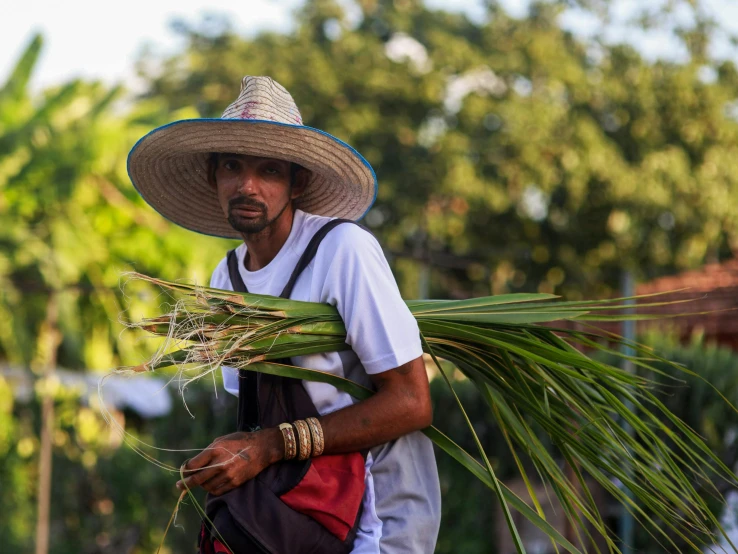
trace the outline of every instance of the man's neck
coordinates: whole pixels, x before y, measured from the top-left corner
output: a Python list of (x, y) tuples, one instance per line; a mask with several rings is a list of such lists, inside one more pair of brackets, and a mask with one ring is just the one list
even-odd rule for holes
[(244, 265), (248, 271), (257, 271), (268, 265), (277, 255), (288, 239), (292, 228), (295, 213), (291, 208), (283, 212), (279, 217), (261, 232), (252, 234), (241, 234), (247, 247), (247, 255), (244, 261)]

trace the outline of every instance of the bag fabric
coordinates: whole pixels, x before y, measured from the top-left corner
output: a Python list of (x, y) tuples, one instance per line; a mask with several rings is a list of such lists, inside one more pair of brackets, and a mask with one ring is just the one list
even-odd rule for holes
[[(207, 495), (206, 512), (217, 533), (203, 525), (199, 541), (201, 554), (214, 554), (225, 547), (217, 540), (218, 534), (238, 554), (244, 552), (326, 554), (340, 554), (350, 552), (357, 531), (365, 485), (365, 451), (338, 455), (326, 455), (302, 461), (294, 460), (280, 462), (267, 468), (253, 479), (220, 496)], [(243, 431), (276, 426), (282, 423), (319, 415), (301, 380), (279, 377), (240, 369), (237, 429)], [(320, 243), (330, 230), (343, 223), (356, 223), (350, 220), (334, 219), (325, 224), (312, 238), (280, 296), (289, 298), (297, 278), (313, 259)], [(233, 291), (248, 292), (239, 273), (235, 251), (229, 251), (227, 260)], [(278, 362), (289, 364), (289, 359)]]

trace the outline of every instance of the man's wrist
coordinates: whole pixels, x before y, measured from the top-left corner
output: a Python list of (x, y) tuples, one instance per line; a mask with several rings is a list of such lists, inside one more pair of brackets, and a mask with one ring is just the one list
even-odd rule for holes
[(264, 435), (264, 439), (266, 444), (267, 454), (267, 460), (270, 465), (283, 460), (285, 456), (285, 447), (283, 433), (276, 427), (274, 428), (268, 428), (261, 431)]

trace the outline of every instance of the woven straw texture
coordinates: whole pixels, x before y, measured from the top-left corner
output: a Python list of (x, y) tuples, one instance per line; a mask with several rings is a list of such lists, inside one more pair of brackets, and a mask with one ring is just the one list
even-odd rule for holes
[(216, 192), (207, 182), (207, 159), (210, 152), (235, 153), (274, 158), (295, 162), (312, 171), (312, 177), (302, 197), (295, 202), (296, 207), (312, 214), (353, 219), (360, 219), (371, 206), (376, 196), (376, 178), (370, 164), (350, 146), (325, 132), (302, 125), (302, 118), (289, 92), (270, 78), (248, 76), (243, 79), (239, 96), (225, 111), (221, 119), (196, 119), (179, 121), (156, 129), (141, 139), (132, 149), (128, 159), (128, 171), (133, 184), (145, 200), (164, 217), (188, 229), (205, 234), (229, 238), (241, 237), (228, 223), (218, 201)]

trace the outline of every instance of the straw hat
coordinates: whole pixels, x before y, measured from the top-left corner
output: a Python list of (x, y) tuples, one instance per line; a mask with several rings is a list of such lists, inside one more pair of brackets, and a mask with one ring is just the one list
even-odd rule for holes
[(216, 192), (207, 181), (207, 159), (210, 152), (235, 153), (274, 158), (295, 162), (312, 171), (312, 176), (303, 195), (295, 201), (295, 207), (312, 214), (360, 220), (376, 199), (377, 184), (376, 177), (370, 164), (351, 146), (323, 131), (303, 125), (299, 110), (288, 91), (269, 77), (247, 75), (242, 81), (240, 94), (219, 119), (192, 119), (179, 121), (157, 128), (139, 140), (128, 155), (128, 173), (134, 185), (143, 198), (164, 217), (188, 229), (205, 234), (229, 238), (240, 238), (240, 234), (230, 226), (221, 208)]

